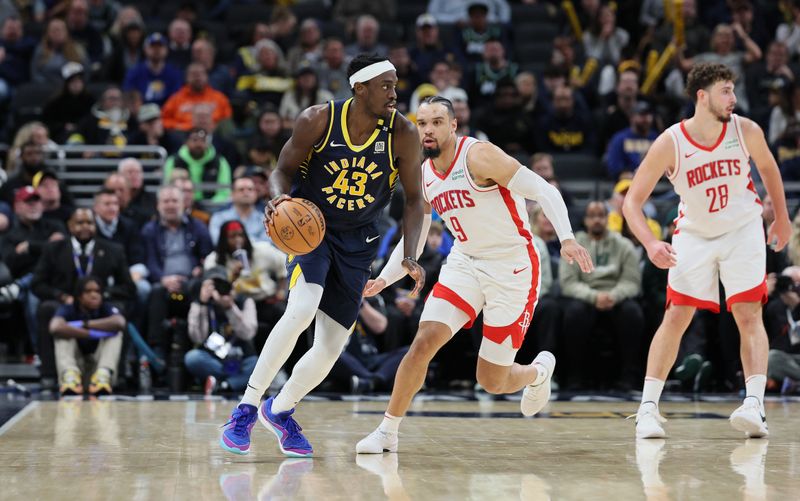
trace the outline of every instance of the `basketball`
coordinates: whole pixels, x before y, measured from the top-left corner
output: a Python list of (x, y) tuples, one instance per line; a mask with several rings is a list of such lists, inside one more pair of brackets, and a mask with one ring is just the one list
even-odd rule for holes
[(311, 252), (320, 244), (325, 234), (326, 225), (325, 220), (319, 208), (311, 201), (301, 198), (293, 198), (277, 205), (275, 213), (269, 225), (269, 235), (275, 245), (286, 254), (303, 255)]

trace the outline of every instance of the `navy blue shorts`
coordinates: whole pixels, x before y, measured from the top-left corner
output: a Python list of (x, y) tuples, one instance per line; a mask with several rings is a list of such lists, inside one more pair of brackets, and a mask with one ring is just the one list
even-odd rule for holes
[(306, 282), (320, 285), (324, 289), (319, 309), (348, 329), (352, 327), (358, 316), (362, 299), (363, 289), (371, 274), (371, 265), (377, 254), (380, 243), (380, 236), (376, 225), (369, 225), (350, 231), (339, 231), (328, 229), (321, 244), (309, 254), (293, 257), (287, 264), (291, 289), (301, 272)]

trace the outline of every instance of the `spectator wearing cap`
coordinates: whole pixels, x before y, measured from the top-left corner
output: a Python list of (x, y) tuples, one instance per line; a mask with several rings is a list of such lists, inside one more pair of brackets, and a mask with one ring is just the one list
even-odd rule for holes
[(494, 24), (490, 24), (488, 17), (489, 11), (488, 4), (481, 2), (471, 2), (467, 8), (467, 23), (460, 31), (459, 35), (461, 58), (471, 64), (478, 64), (483, 60), (484, 48), (485, 43), (490, 40), (500, 40), (504, 46), (508, 51), (508, 42), (506, 38), (506, 34), (500, 25)]
[(506, 0), (430, 0), (427, 8), (427, 12), (433, 15), (439, 23), (446, 24), (454, 24), (466, 22), (468, 15), (468, 8), (473, 5), (478, 4), (484, 5), (488, 7), (488, 22), (495, 23), (507, 24), (511, 22), (511, 8)]
[(129, 138), (128, 144), (132, 145), (153, 146), (159, 146), (164, 147), (168, 154), (173, 154), (177, 152), (181, 145), (180, 141), (170, 132), (164, 129), (160, 106), (154, 103), (148, 103), (141, 106), (137, 114), (138, 130), (133, 131)]
[(282, 49), (271, 39), (262, 39), (255, 44), (255, 62), (258, 68), (238, 77), (236, 85), (236, 90), (243, 93), (250, 99), (256, 101), (260, 106), (269, 101), (277, 107), (284, 93), (292, 88), (293, 82), (289, 75)]
[(432, 14), (424, 13), (417, 17), (415, 24), (415, 38), (416, 42), (409, 52), (409, 56), (416, 68), (418, 75), (428, 75), (432, 70), (435, 63), (441, 61), (450, 61), (455, 59), (455, 51), (447, 47), (440, 38), (440, 33), (438, 23), (436, 19)]
[(374, 54), (380, 56), (385, 56), (389, 53), (387, 46), (379, 42), (380, 24), (376, 17), (368, 14), (362, 14), (357, 18), (355, 26), (355, 41), (351, 44), (347, 45), (345, 49), (346, 54), (350, 57), (354, 57), (359, 54), (364, 53)]
[(265, 169), (270, 169), (274, 168), (281, 150), (290, 137), (290, 133), (284, 128), (281, 118), (276, 108), (269, 103), (263, 106), (258, 115), (257, 122), (257, 130), (251, 137), (247, 145), (247, 155), (249, 162)]
[(124, 106), (122, 92), (118, 86), (110, 86), (104, 90), (99, 100), (91, 109), (91, 113), (79, 122), (74, 133), (69, 136), (67, 140), (68, 144), (112, 145), (120, 148), (126, 146), (128, 141), (127, 136), (132, 130), (135, 121), (128, 109)]
[(326, 89), (320, 88), (318, 76), (314, 68), (310, 64), (306, 63), (300, 65), (296, 71), (293, 89), (284, 93), (279, 106), (279, 113), (282, 119), (284, 128), (289, 129), (293, 128), (295, 119), (303, 110), (312, 105), (325, 103), (334, 99), (333, 95)]
[(83, 66), (79, 63), (69, 62), (61, 69), (62, 77), (64, 82), (61, 92), (46, 104), (43, 110), (42, 120), (48, 127), (52, 135), (58, 143), (63, 143), (76, 129), (79, 122), (88, 115), (95, 100), (87, 91), (84, 79), (85, 75)]
[(65, 64), (71, 61), (80, 63), (86, 68), (89, 64), (89, 60), (82, 46), (74, 41), (70, 36), (65, 22), (59, 18), (52, 18), (48, 22), (41, 40), (37, 46), (30, 61), (31, 67), (31, 81), (38, 83), (48, 83), (58, 88), (62, 82), (61, 70)]
[(43, 218), (56, 220), (65, 224), (74, 210), (72, 197), (68, 193), (66, 186), (60, 182), (56, 173), (53, 169), (48, 168), (39, 172), (34, 176), (32, 185), (39, 194), (42, 202), (43, 210)]
[(2, 27), (0, 31), (0, 50), (4, 55), (0, 61), (0, 101), (9, 97), (12, 89), (23, 83), (27, 82), (30, 78), (30, 63), (33, 52), (36, 46), (36, 40), (24, 34), (23, 24), (19, 17), (9, 16), (2, 23)]
[[(209, 140), (209, 135), (204, 129), (192, 128), (188, 133), (184, 144), (175, 155), (169, 157), (164, 164), (163, 175), (165, 180), (170, 180), (172, 171), (176, 169), (185, 169), (195, 186), (195, 200), (204, 200), (214, 202), (226, 202), (230, 196), (230, 187), (232, 171), (227, 160), (219, 154)], [(216, 187), (200, 187), (199, 184), (209, 184)]]
[(618, 179), (622, 172), (635, 172), (650, 147), (658, 136), (658, 132), (653, 128), (653, 111), (651, 105), (646, 101), (640, 101), (634, 106), (630, 121), (630, 126), (615, 134), (610, 141), (606, 154), (606, 162), (608, 175), (612, 179)]
[(102, 35), (89, 23), (89, 8), (87, 0), (70, 0), (66, 13), (66, 22), (71, 38), (77, 43), (82, 45), (91, 62), (92, 71), (99, 68), (104, 56), (104, 43)]
[(205, 69), (208, 75), (208, 81), (210, 86), (228, 96), (232, 95), (234, 91), (235, 81), (233, 77), (233, 69), (226, 65), (219, 63), (216, 58), (216, 48), (210, 40), (203, 38), (199, 38), (192, 43), (191, 52), (191, 62), (201, 64)]
[(144, 172), (143, 167), (140, 161), (134, 158), (128, 157), (120, 161), (117, 167), (117, 172), (123, 176), (128, 182), (129, 194), (129, 201), (127, 205), (128, 210), (140, 214), (136, 219), (143, 220), (149, 220), (156, 216), (156, 198), (154, 194), (147, 191), (144, 182)]
[(183, 72), (191, 61), (191, 46), (193, 35), (192, 25), (186, 20), (181, 18), (177, 18), (170, 22), (167, 32), (169, 53), (166, 61)]
[(335, 37), (331, 37), (326, 39), (323, 45), (322, 58), (319, 67), (318, 74), (320, 82), (320, 87), (328, 90), (334, 95), (334, 99), (339, 100), (351, 97), (352, 93), (347, 75), (347, 60), (345, 56), (344, 45), (341, 39)]
[(126, 74), (123, 86), (124, 90), (137, 90), (145, 103), (155, 103), (162, 106), (169, 97), (180, 89), (183, 84), (183, 76), (179, 70), (167, 62), (168, 49), (166, 38), (160, 33), (156, 32), (147, 37), (144, 44), (145, 60), (132, 67)]
[(297, 70), (303, 65), (311, 65), (316, 67), (322, 58), (322, 42), (321, 33), (318, 21), (312, 18), (307, 18), (300, 24), (297, 44), (290, 48), (287, 54), (287, 60), (290, 71), (296, 74)]
[(229, 100), (225, 95), (211, 87), (208, 83), (208, 75), (204, 66), (198, 63), (191, 63), (186, 70), (186, 84), (166, 101), (162, 110), (162, 117), (164, 128), (168, 130), (187, 131), (193, 127), (193, 113), (196, 108), (201, 107), (208, 109), (215, 124), (231, 117), (232, 112)]
[(220, 236), (220, 229), (224, 222), (233, 220), (242, 223), (251, 242), (270, 240), (263, 228), (263, 214), (256, 209), (257, 195), (253, 179), (249, 177), (241, 177), (234, 180), (232, 187), (232, 206), (213, 213), (209, 223), (209, 232), (213, 244), (216, 245)]
[(751, 116), (758, 122), (763, 123), (768, 120), (770, 112), (770, 92), (777, 88), (787, 88), (795, 81), (795, 74), (789, 66), (789, 49), (783, 42), (774, 41), (769, 44), (764, 60), (753, 64), (748, 69), (746, 75), (748, 97), (751, 108)]
[(144, 25), (141, 19), (131, 19), (121, 26), (117, 36), (112, 37), (112, 53), (107, 62), (106, 77), (109, 81), (119, 82), (123, 81), (128, 71), (138, 64), (144, 59), (143, 44), (146, 34)]

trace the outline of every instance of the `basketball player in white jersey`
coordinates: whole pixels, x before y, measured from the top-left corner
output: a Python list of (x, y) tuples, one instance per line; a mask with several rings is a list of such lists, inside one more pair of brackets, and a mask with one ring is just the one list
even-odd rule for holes
[[(671, 127), (657, 138), (639, 167), (624, 202), (623, 211), (630, 228), (646, 249), (649, 259), (660, 268), (669, 269), (666, 312), (651, 344), (642, 398), (636, 421), (636, 438), (665, 438), (658, 404), (664, 381), (676, 359), (680, 341), (697, 308), (719, 311), (719, 280), (724, 285), (727, 308), (732, 312), (740, 333), (742, 363), (746, 380), (746, 395), (742, 405), (730, 415), (731, 426), (751, 437), (767, 437), (768, 431), (763, 404), (766, 381), (768, 342), (762, 320), (762, 304), (767, 301), (766, 274), (766, 241), (780, 251), (788, 242), (791, 231), (780, 173), (760, 127), (751, 120), (732, 114), (736, 101), (733, 72), (722, 64), (699, 64), (691, 70), (687, 79), (687, 93), (696, 103), (694, 116)], [(663, 174), (667, 176), (681, 200), (672, 244), (656, 240), (646, 224), (641, 208)], [(751, 158), (758, 169), (767, 192), (774, 202), (775, 219), (765, 240), (761, 217), (762, 205), (749, 174)]]
[[(562, 244), (561, 255), (570, 263), (576, 262), (588, 274), (593, 268), (590, 256), (574, 239), (565, 205), (557, 189), (492, 144), (469, 137), (456, 137), (457, 124), (451, 102), (435, 95), (423, 101), (417, 112), (417, 124), (426, 160), (422, 164), (423, 196), (426, 202), (426, 215), (434, 208), (457, 239), (425, 304), (415, 340), (399, 366), (387, 411), (380, 427), (356, 445), (357, 453), (397, 452), (398, 427), (414, 396), (423, 383), (429, 362), (440, 348), (462, 327), (471, 325), (478, 313), (483, 310), (484, 327), (477, 368), (477, 380), (486, 391), (496, 394), (516, 392), (524, 388), (521, 409), (525, 416), (532, 416), (544, 407), (550, 397), (550, 382), (555, 364), (554, 355), (541, 351), (530, 365), (515, 364), (514, 359), (532, 319), (540, 285), (539, 258), (534, 247), (525, 207), (525, 198), (538, 201), (555, 228)], [(367, 283), (364, 296), (372, 296), (404, 276), (401, 240), (378, 278)]]

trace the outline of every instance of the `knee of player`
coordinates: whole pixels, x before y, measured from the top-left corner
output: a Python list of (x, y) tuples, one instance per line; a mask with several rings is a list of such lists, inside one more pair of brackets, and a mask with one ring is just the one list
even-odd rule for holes
[(435, 330), (420, 328), (415, 337), (409, 350), (409, 356), (413, 357), (424, 358), (430, 360), (437, 352), (441, 346), (441, 343), (439, 339), (440, 334)]
[(755, 335), (761, 334), (763, 330), (763, 322), (760, 309), (743, 308), (739, 309), (733, 308), (736, 323), (742, 336)]
[(476, 376), (477, 381), (480, 386), (487, 392), (491, 394), (503, 394), (504, 392), (505, 381), (485, 375), (479, 371)]

